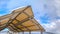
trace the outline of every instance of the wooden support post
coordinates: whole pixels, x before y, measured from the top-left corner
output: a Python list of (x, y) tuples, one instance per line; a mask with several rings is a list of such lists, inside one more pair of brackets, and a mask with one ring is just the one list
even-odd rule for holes
[(43, 34), (42, 30), (41, 33), (42, 34)]
[(24, 34), (24, 31), (21, 33)]
[(31, 31), (29, 31), (29, 34), (31, 34)]

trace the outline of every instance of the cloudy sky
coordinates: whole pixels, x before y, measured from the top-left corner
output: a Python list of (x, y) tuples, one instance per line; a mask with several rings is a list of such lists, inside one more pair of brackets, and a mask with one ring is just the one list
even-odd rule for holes
[(45, 28), (46, 32), (50, 32), (58, 34), (60, 34), (60, 0), (0, 0), (0, 16), (1, 16), (11, 13), (11, 9), (12, 10), (19, 7), (31, 5), (32, 9), (34, 13), (35, 19)]

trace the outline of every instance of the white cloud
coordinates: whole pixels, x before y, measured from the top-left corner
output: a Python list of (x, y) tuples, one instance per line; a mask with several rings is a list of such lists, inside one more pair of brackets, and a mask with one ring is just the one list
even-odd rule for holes
[(49, 21), (49, 23), (44, 24), (46, 23), (41, 23), (41, 22), (38, 18), (37, 20), (43, 27), (46, 31), (46, 32), (57, 33), (55, 34), (60, 34), (60, 18), (59, 20)]
[(55, 0), (55, 3), (54, 3), (57, 10), (56, 11), (57, 14), (60, 18), (60, 0)]
[(55, 20), (57, 21), (53, 21), (51, 22), (46, 24), (42, 24), (46, 31), (46, 32), (50, 32), (58, 34), (60, 34), (60, 20)]
[[(56, 17), (60, 17), (60, 0), (46, 0), (46, 4), (47, 8), (45, 6), (45, 10), (44, 10), (50, 18), (52, 20), (48, 21), (50, 22), (46, 24), (42, 24), (43, 26), (46, 30), (46, 31), (51, 32), (58, 34), (60, 34), (60, 20), (57, 20)], [(43, 15), (44, 15), (44, 14), (43, 13)]]

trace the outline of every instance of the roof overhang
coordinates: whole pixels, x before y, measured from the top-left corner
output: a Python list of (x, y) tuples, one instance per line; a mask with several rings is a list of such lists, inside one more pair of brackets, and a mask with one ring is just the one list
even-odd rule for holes
[[(19, 8), (12, 11), (12, 13), (7, 15), (3, 16), (0, 17), (0, 21), (3, 24), (0, 26), (0, 30), (3, 30), (4, 28), (6, 28), (6, 27), (9, 28), (10, 30), (14, 32), (23, 32), (24, 31), (26, 32), (26, 31), (45, 31), (45, 29), (34, 19), (34, 14), (33, 14), (31, 6), (23, 7), (23, 8)], [(4, 26), (3, 25), (4, 25)], [(1, 29), (2, 28), (2, 29)]]

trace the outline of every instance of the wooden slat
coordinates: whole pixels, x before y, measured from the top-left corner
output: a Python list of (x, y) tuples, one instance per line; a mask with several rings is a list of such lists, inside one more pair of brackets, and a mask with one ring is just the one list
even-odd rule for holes
[(19, 22), (15, 20), (11, 23), (16, 24)]
[(25, 22), (21, 25), (28, 26), (35, 25), (37, 24), (35, 24), (30, 20), (29, 20)]
[(28, 8), (24, 11), (28, 16), (34, 17), (32, 10), (32, 8), (30, 7)]
[(25, 14), (23, 13), (22, 13), (16, 18), (16, 19), (20, 21), (24, 20), (25, 19), (29, 17)]
[(0, 20), (1, 24), (2, 25), (8, 22), (9, 20), (9, 18), (5, 18), (7, 19)]

